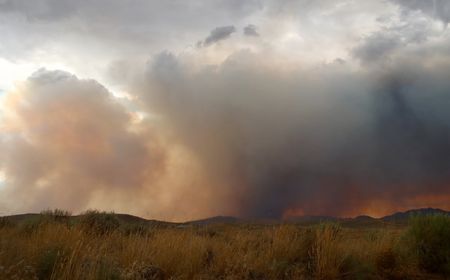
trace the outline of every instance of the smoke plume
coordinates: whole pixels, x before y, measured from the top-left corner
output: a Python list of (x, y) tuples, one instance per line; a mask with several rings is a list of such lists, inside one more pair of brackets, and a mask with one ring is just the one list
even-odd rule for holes
[[(348, 58), (311, 65), (287, 56), (290, 52), (264, 43), (249, 49), (217, 45), (217, 57), (212, 48), (193, 48), (179, 52), (166, 51), (153, 56), (145, 63), (137, 64), (138, 58), (116, 64), (110, 71), (115, 83), (123, 86), (128, 94), (120, 99), (95, 80), (81, 79), (66, 72), (41, 69), (3, 96), (0, 119), (0, 211), (15, 213), (53, 207), (65, 208), (76, 212), (91, 208), (128, 212), (146, 217), (179, 221), (215, 215), (233, 215), (256, 218), (276, 218), (296, 214), (347, 216), (361, 214), (383, 215), (395, 210), (427, 206), (448, 208), (450, 204), (450, 79), (450, 63), (447, 37), (428, 32), (429, 25), (419, 30), (389, 28), (362, 38), (350, 51)], [(208, 45), (227, 38), (236, 30), (232, 25), (214, 29), (203, 45)]]
[(447, 198), (440, 206), (448, 205), (450, 170), (450, 117), (445, 106), (449, 101), (447, 94), (450, 84), (443, 73), (450, 73), (450, 64), (445, 62), (431, 68), (424, 65), (426, 58), (407, 59), (397, 56), (395, 63), (361, 70), (354, 70), (343, 63), (333, 63), (314, 70), (300, 69), (285, 71), (264, 66), (259, 56), (245, 51), (234, 54), (218, 67), (205, 67), (195, 71), (181, 59), (169, 53), (162, 53), (151, 62), (138, 92), (149, 110), (162, 116), (164, 125), (173, 132), (180, 145), (193, 152), (206, 172), (232, 192), (232, 202), (240, 215), (251, 217), (280, 217), (289, 209), (296, 209), (302, 213), (350, 215), (373, 210), (368, 208), (377, 201), (384, 206), (384, 211), (410, 206), (410, 201), (424, 196), (441, 195)]

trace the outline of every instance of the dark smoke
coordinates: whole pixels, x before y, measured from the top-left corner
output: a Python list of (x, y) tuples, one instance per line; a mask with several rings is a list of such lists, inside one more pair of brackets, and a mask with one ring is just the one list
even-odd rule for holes
[(450, 64), (441, 65), (439, 69), (425, 68), (420, 61), (412, 62), (399, 60), (391, 66), (373, 67), (366, 71), (351, 71), (344, 65), (329, 65), (314, 72), (298, 71), (277, 73), (260, 65), (252, 54), (244, 52), (230, 58), (218, 68), (205, 68), (194, 74), (174, 56), (167, 53), (156, 58), (150, 66), (143, 98), (152, 110), (163, 116), (166, 125), (172, 129), (182, 144), (199, 158), (206, 174), (214, 174), (214, 179), (231, 190), (233, 197), (231, 202), (242, 216), (280, 218), (288, 209), (299, 209), (308, 214), (348, 215), (360, 210), (373, 201), (383, 201), (388, 208), (406, 206), (409, 200), (428, 195), (449, 195), (450, 165), (450, 119), (444, 104), (450, 101), (446, 93), (450, 88), (450, 82), (440, 73), (450, 73)]

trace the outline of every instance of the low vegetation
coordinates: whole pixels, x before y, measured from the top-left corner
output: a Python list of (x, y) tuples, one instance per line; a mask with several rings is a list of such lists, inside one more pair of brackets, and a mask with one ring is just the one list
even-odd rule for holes
[(410, 244), (418, 260), (421, 267), (426, 270), (431, 272), (444, 274), (450, 277), (450, 219), (448, 216), (440, 215), (435, 215), (424, 218), (419, 216), (411, 218), (411, 225), (409, 231)]
[(450, 275), (450, 217), (442, 215), (413, 217), (408, 227), (383, 226), (376, 228), (353, 228), (343, 227), (336, 223), (329, 223), (307, 226), (291, 224), (273, 225), (238, 224), (220, 224), (205, 226), (155, 226), (139, 223), (125, 223), (112, 213), (90, 211), (81, 216), (71, 217), (70, 213), (60, 210), (44, 211), (31, 220), (16, 222), (0, 218), (0, 279), (448, 279)]

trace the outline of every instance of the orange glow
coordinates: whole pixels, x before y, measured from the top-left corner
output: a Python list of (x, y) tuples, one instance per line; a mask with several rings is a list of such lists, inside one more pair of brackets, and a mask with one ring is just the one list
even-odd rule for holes
[[(340, 213), (339, 217), (353, 217), (361, 215), (367, 215), (378, 218), (397, 212), (408, 211), (406, 210), (421, 208), (439, 208), (445, 210), (450, 210), (450, 194), (425, 194), (411, 197), (407, 197), (399, 201), (384, 199), (371, 199), (363, 203), (364, 207), (356, 207), (353, 209)], [(286, 210), (283, 214), (283, 218), (307, 215), (314, 215), (318, 213), (307, 213), (300, 207), (298, 208), (291, 208)], [(331, 212), (329, 215), (334, 216)]]

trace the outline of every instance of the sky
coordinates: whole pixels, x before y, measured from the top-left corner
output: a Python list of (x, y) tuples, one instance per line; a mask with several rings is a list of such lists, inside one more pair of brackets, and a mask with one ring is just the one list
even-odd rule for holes
[(112, 211), (171, 221), (182, 221), (218, 215), (229, 215), (251, 218), (280, 218), (296, 215), (316, 215), (351, 216), (366, 214), (378, 217), (397, 211), (423, 207), (450, 209), (450, 110), (450, 2), (443, 0), (277, 0), (179, 0), (167, 1), (145, 0), (33, 0), (0, 0), (0, 214), (4, 215), (60, 208), (79, 213), (88, 209)]

